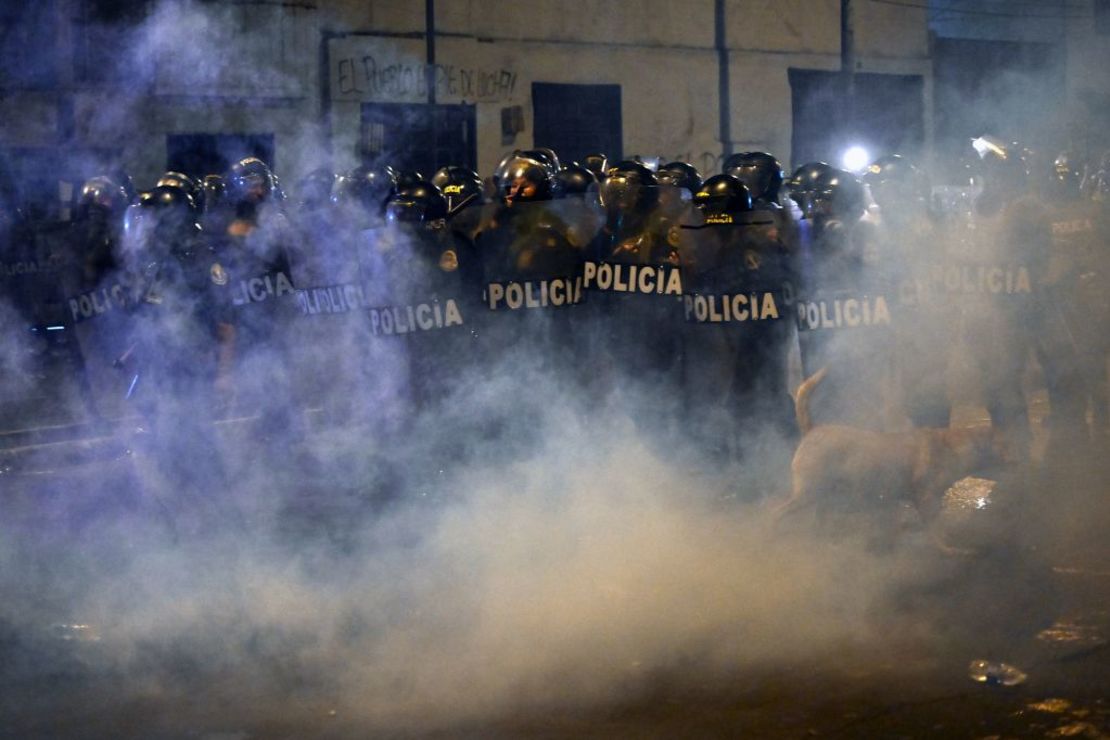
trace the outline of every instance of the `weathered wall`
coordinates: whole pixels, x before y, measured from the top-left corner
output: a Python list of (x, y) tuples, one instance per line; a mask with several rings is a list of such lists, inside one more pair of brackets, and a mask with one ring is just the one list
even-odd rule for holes
[[(0, 132), (0, 146), (59, 146), (61, 133), (53, 123), (60, 100), (73, 106), (73, 145), (120, 148), (142, 187), (164, 167), (166, 133), (274, 133), (279, 171), (288, 183), (325, 159), (320, 81), (327, 78), (335, 168), (354, 164), (363, 102), (420, 102), (426, 99), (424, 4), (410, 0), (323, 0), (285, 5), (210, 3), (196, 5), (205, 15), (182, 11), (180, 6), (163, 6), (145, 28), (192, 40), (186, 44), (158, 43), (158, 37), (145, 38), (141, 51), (146, 77), (125, 91), (104, 85), (5, 96), (0, 106), (23, 112)], [(714, 47), (714, 0), (537, 0), (524, 4), (510, 0), (440, 0), (436, 5), (437, 101), (476, 103), (478, 166), (487, 173), (508, 148), (533, 145), (532, 82), (620, 84), (625, 154), (685, 158), (706, 171), (719, 167), (718, 55)], [(839, 67), (839, 0), (726, 0), (733, 148), (763, 148), (790, 162), (791, 112), (790, 67), (833, 70)], [(925, 11), (857, 1), (856, 31), (859, 70), (920, 74), (930, 81)], [(501, 108), (518, 104), (524, 113), (524, 131), (508, 144), (501, 137)], [(60, 5), (59, 60), (70, 59), (72, 8)], [(322, 45), (324, 31), (334, 35)]]

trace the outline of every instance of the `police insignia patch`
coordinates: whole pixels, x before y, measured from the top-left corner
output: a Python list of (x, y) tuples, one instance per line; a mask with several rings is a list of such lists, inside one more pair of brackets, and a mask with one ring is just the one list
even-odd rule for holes
[(678, 226), (672, 226), (667, 233), (667, 242), (672, 247), (678, 247), (680, 243), (681, 234)]
[(214, 263), (210, 269), (210, 276), (211, 280), (214, 284), (222, 286), (228, 284), (228, 275), (223, 267), (218, 263)]
[(456, 252), (453, 250), (448, 249), (442, 253), (438, 263), (441, 270), (448, 272), (455, 271), (458, 267), (458, 260)]
[(760, 268), (761, 262), (758, 254), (751, 250), (747, 250), (744, 254), (745, 265), (748, 270), (757, 270)]

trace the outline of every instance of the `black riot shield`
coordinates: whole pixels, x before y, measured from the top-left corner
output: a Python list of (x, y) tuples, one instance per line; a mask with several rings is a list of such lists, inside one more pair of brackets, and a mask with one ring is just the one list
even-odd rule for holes
[(484, 331), (479, 343), (483, 356), (498, 368), (498, 376), (513, 386), (505, 390), (510, 396), (542, 403), (552, 399), (552, 391), (561, 384), (577, 385), (583, 371), (576, 335), (577, 308), (585, 299), (582, 270), (584, 244), (572, 221), (561, 214), (554, 200), (501, 207), (492, 215), (487, 229), (478, 235), (476, 245), (481, 268), (482, 300), (485, 312)]
[(293, 343), (290, 327), (299, 314), (288, 246), (294, 237), (282, 228), (262, 226), (242, 235), (222, 237), (214, 241), (210, 277), (215, 296), (214, 320), (221, 328), (224, 360), (221, 369), (221, 386), (231, 385), (225, 412), (237, 415), (260, 416), (260, 428), (288, 430), (293, 436), (303, 432), (299, 392), (294, 386), (291, 357), (301, 350)]
[(959, 343), (966, 356), (961, 363), (971, 370), (969, 381), (979, 402), (986, 406), (994, 426), (1002, 431), (1011, 454), (1021, 455), (1031, 442), (1031, 430), (1023, 387), (1023, 378), (1028, 359), (1040, 333), (1052, 330), (1042, 321), (1050, 315), (1043, 288), (1051, 246), (1050, 220), (1034, 199), (1020, 199), (994, 213), (976, 213), (963, 250), (934, 274), (932, 284), (960, 307)]
[(472, 245), (449, 231), (441, 221), (428, 224), (396, 223), (386, 228), (379, 240), (378, 277), (385, 280), (379, 293), (382, 299), (367, 308), (372, 334), (403, 348), (408, 377), (407, 386), (415, 411), (429, 410), (456, 403), (460, 396), (466, 397), (477, 380), (478, 342), (485, 313), (481, 300), (481, 274)]
[(585, 362), (591, 368), (590, 388), (595, 399), (599, 400), (616, 393), (623, 407), (648, 428), (660, 429), (675, 418), (680, 407), (678, 388), (681, 366), (681, 339), (684, 329), (682, 302), (683, 276), (677, 253), (681, 237), (679, 225), (655, 212), (632, 229), (616, 229), (612, 223), (604, 224), (591, 243), (583, 267), (583, 284), (588, 297), (582, 309), (581, 343), (585, 352)]
[(361, 278), (359, 256), (362, 233), (336, 212), (320, 210), (304, 214), (296, 223), (302, 246), (299, 259), (291, 265), (293, 282), (297, 287), (296, 300), (299, 316), (290, 327), (290, 339), (297, 348), (292, 359), (295, 384), (306, 407), (317, 412), (322, 423), (329, 425), (350, 423), (361, 415), (360, 389), (365, 386), (365, 367), (360, 358), (362, 319), (357, 299)]
[(809, 414), (814, 423), (837, 423), (879, 429), (885, 422), (884, 402), (892, 382), (894, 341), (893, 325), (897, 294), (889, 272), (880, 269), (881, 255), (873, 223), (861, 221), (851, 224), (827, 224), (814, 227), (809, 252), (804, 258), (795, 316), (804, 375), (811, 376), (823, 368), (827, 368), (827, 375), (810, 399)]
[(683, 358), (683, 382), (688, 432), (705, 451), (737, 456), (754, 445), (775, 444), (793, 435), (793, 416), (787, 381), (787, 363), (794, 334), (790, 322), (794, 299), (793, 257), (778, 238), (774, 214), (766, 210), (728, 216), (728, 223), (709, 223), (701, 227), (683, 230), (682, 256), (683, 276), (682, 316), (685, 322)]

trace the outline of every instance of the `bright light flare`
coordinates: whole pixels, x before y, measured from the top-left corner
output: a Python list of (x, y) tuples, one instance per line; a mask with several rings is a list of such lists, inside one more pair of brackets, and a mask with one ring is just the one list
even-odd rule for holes
[(844, 152), (841, 158), (842, 167), (846, 170), (855, 173), (862, 172), (868, 165), (871, 161), (871, 156), (867, 149), (859, 145), (853, 145)]
[(1005, 147), (997, 140), (987, 136), (982, 136), (972, 140), (972, 145), (980, 158), (985, 157), (988, 153), (992, 153), (1002, 159), (1007, 159), (1007, 153)]

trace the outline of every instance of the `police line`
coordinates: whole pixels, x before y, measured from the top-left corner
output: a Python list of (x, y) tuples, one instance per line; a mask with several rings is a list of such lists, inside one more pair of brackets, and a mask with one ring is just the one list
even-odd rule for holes
[[(725, 323), (780, 319), (795, 302), (798, 329), (805, 331), (891, 325), (891, 303), (884, 294), (809, 296), (796, 301), (789, 283), (779, 289), (729, 293), (684, 293), (682, 271), (675, 265), (645, 265), (588, 261), (582, 264), (580, 274), (533, 280), (489, 282), (482, 293), (482, 301), (490, 311), (557, 308), (582, 304), (590, 291), (675, 297), (681, 299), (685, 320), (696, 323)], [(262, 303), (289, 295), (294, 296), (302, 316), (341, 314), (357, 310), (367, 312), (373, 334), (389, 335), (454, 327), (465, 323), (458, 298), (382, 306), (370, 300), (367, 286), (352, 282), (297, 290), (289, 276), (280, 270), (233, 282), (227, 295), (233, 307)], [(1033, 292), (1028, 268), (1023, 266), (932, 266), (924, 279), (903, 280), (897, 294), (901, 305), (913, 305), (935, 294), (1021, 295)], [(136, 282), (122, 280), (66, 299), (75, 324), (117, 309), (130, 310), (149, 296), (136, 292)], [(221, 287), (231, 282), (214, 267), (213, 282)]]

